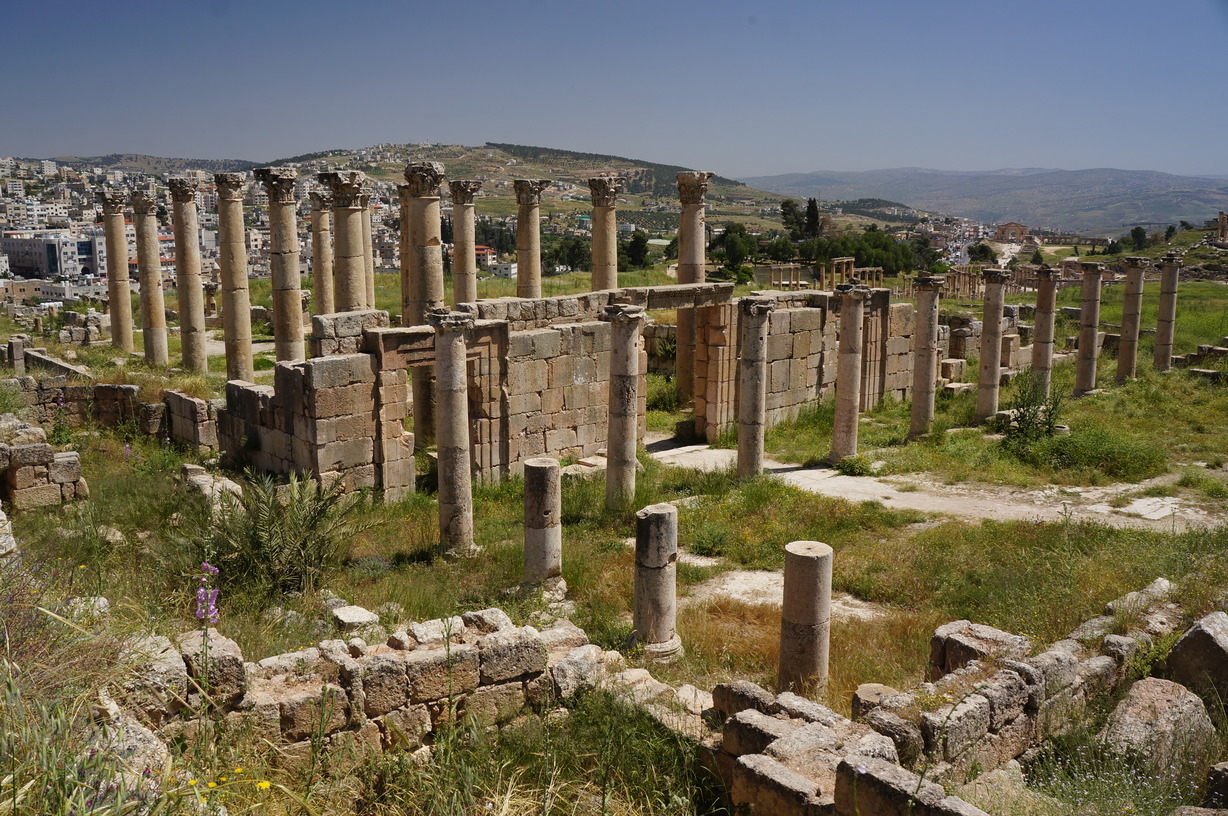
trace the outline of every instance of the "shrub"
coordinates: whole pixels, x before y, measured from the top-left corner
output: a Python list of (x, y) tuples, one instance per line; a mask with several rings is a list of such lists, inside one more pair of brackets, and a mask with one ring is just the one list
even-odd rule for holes
[(1050, 437), (1030, 447), (1037, 464), (1046, 464), (1056, 469), (1094, 468), (1111, 478), (1135, 482), (1158, 475), (1166, 470), (1167, 454), (1162, 444), (1150, 439), (1104, 427), (1090, 427), (1072, 431), (1069, 435)]
[(868, 457), (859, 454), (857, 455), (844, 457), (835, 464), (835, 469), (844, 475), (851, 476), (867, 476), (872, 474), (872, 463)]
[(663, 375), (649, 372), (646, 376), (647, 387), (646, 402), (646, 409), (650, 411), (663, 411), (669, 413), (675, 413), (680, 409), (681, 405), (676, 385), (673, 381)]

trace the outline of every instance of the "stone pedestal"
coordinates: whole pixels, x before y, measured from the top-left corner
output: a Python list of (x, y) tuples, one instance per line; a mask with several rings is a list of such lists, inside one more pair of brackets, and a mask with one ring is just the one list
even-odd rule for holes
[(1001, 351), (1004, 296), (1004, 286), (1009, 273), (1005, 270), (994, 269), (984, 271), (981, 276), (984, 284), (983, 317), (982, 332), (979, 351), (979, 374), (975, 420), (978, 424), (983, 423), (996, 414), (998, 410), (1001, 369)]
[(909, 439), (913, 439), (929, 434), (934, 416), (934, 403), (939, 361), (938, 340), (940, 294), (945, 284), (944, 278), (923, 276), (914, 280), (914, 289), (918, 301), (915, 326), (912, 392)]
[(796, 541), (786, 545), (777, 688), (778, 693), (789, 691), (806, 696), (823, 691), (828, 681), (833, 550), (826, 544), (813, 541)]
[(333, 270), (332, 211), (333, 203), (331, 193), (318, 191), (310, 192), (311, 201), (313, 290), (313, 310), (315, 314), (332, 314), (335, 310)]
[(562, 538), (560, 466), (558, 460), (542, 457), (525, 460), (524, 468), (524, 587), (529, 588), (540, 588), (546, 593), (557, 596), (565, 595), (566, 587), (562, 577)]
[(453, 247), (452, 269), (455, 304), (470, 303), (477, 300), (477, 275), (475, 215), (473, 197), (481, 188), (481, 182), (476, 180), (453, 180), (449, 184), (453, 205)]
[(592, 221), (592, 242), (591, 287), (593, 291), (613, 290), (618, 288), (616, 203), (618, 194), (623, 190), (627, 179), (620, 176), (605, 174), (588, 179), (593, 206)]
[(242, 173), (219, 173), (214, 176), (218, 198), (219, 273), (222, 292), (222, 313), (226, 358), (227, 379), (254, 382), (247, 253), (243, 212), (243, 197), (246, 180)]
[(1096, 389), (1096, 384), (1101, 284), (1103, 266), (1098, 263), (1082, 262), (1082, 280), (1080, 330), (1078, 345), (1076, 377), (1074, 395), (1078, 397)]
[(164, 367), (169, 364), (168, 341), (156, 212), (157, 196), (145, 191), (134, 191), (131, 200), (134, 211), (140, 287), (140, 296), (144, 353), (145, 360), (152, 365)]
[(1031, 375), (1046, 398), (1050, 393), (1054, 340), (1057, 282), (1060, 278), (1060, 271), (1046, 266), (1037, 271), (1037, 298), (1034, 321), (1032, 344)]
[(833, 465), (846, 457), (856, 455), (859, 429), (864, 307), (865, 300), (869, 295), (869, 288), (855, 283), (840, 283), (835, 288), (840, 304), (835, 416), (832, 437), (832, 449), (828, 459)]
[[(682, 209), (678, 237), (677, 283), (681, 284), (703, 282), (706, 277), (705, 195), (712, 172), (679, 172), (676, 177)], [(676, 319), (676, 386), (683, 402), (694, 399), (695, 369), (694, 365), (695, 343), (695, 313), (693, 308), (679, 308)]]
[(111, 319), (112, 346), (126, 353), (134, 352), (134, 333), (128, 265), (129, 259), (125, 220), (126, 195), (123, 191), (115, 189), (103, 189), (97, 195), (103, 207), (105, 241), (107, 256), (108, 302)]
[[(439, 190), (444, 171), (443, 165), (436, 162), (409, 163), (403, 172), (407, 183), (402, 191), (402, 267), (401, 272), (402, 324), (407, 326), (422, 325), (428, 313), (445, 305)], [(421, 368), (411, 369), (415, 436), (420, 440), (428, 440), (433, 437), (435, 423), (431, 400), (433, 389), (428, 370)]]
[(654, 504), (636, 513), (636, 531), (634, 599), (632, 643), (643, 647), (645, 659), (649, 661), (665, 661), (681, 655), (684, 648), (676, 630), (677, 507), (669, 504)]
[(1136, 371), (1137, 355), (1145, 270), (1148, 260), (1138, 257), (1127, 258), (1126, 283), (1123, 305), (1122, 327), (1118, 347), (1118, 357), (1116, 379), (1119, 383), (1134, 378)]
[(515, 179), (513, 183), (518, 206), (516, 229), (517, 261), (517, 296), (523, 298), (541, 298), (540, 202), (542, 191), (552, 182), (542, 179)]
[(369, 188), (365, 188), (359, 198), (359, 203), (361, 208), (364, 266), (365, 300), (367, 309), (375, 309), (375, 271), (376, 267), (373, 249), (373, 235), (371, 211), (371, 193)]
[(200, 374), (207, 373), (205, 311), (204, 295), (201, 275), (200, 232), (196, 198), (198, 186), (195, 179), (186, 177), (171, 177), (168, 183), (173, 204), (174, 230), (176, 254), (176, 273), (182, 358), (185, 371)]
[(1170, 370), (1174, 336), (1179, 274), (1180, 265), (1175, 255), (1166, 255), (1161, 264), (1160, 294), (1158, 310), (1154, 359), (1155, 370), (1163, 372)]
[(600, 318), (611, 323), (611, 352), (609, 394), (606, 484), (606, 508), (621, 509), (634, 499), (637, 463), (637, 439), (640, 329), (644, 318), (644, 307), (614, 303), (606, 308)]
[(472, 478), (467, 387), (467, 352), (465, 331), (473, 326), (472, 315), (440, 308), (427, 315), (427, 321), (435, 330), (435, 366), (436, 400), (439, 422), (436, 429), (436, 443), (438, 466), (438, 494), (441, 546), (444, 551), (456, 555), (468, 555), (474, 550), (473, 522)]
[(741, 348), (738, 359), (738, 438), (737, 471), (738, 478), (743, 479), (759, 475), (763, 469), (766, 416), (766, 397), (768, 381), (767, 342), (770, 316), (775, 307), (775, 299), (768, 297), (744, 297), (739, 302), (741, 318)]
[(297, 170), (285, 166), (254, 169), (255, 178), (266, 187), (269, 204), (270, 240), (270, 261), (275, 349), (276, 361), (296, 361), (304, 359), (304, 336), (302, 310), (300, 262), (300, 246), (297, 226), (295, 186), (298, 175)]
[(359, 171), (329, 171), (318, 174), (318, 179), (330, 189), (333, 199), (334, 233), (335, 307), (339, 312), (367, 310), (367, 269), (363, 236), (363, 223), (365, 174)]

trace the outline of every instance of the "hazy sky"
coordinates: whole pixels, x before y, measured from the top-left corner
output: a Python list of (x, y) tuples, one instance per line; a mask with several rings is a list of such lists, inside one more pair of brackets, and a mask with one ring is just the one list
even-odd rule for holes
[(1177, 173), (1228, 174), (1228, 0), (1033, 0), (1022, 2), (800, 0), (792, 3), (671, 0), (554, 0), (351, 2), (256, 0), (10, 0), (0, 11), (5, 36), (0, 59), (0, 155), (35, 157), (133, 152), (166, 156), (267, 161), (311, 151), (384, 142), (517, 143), (612, 154), (712, 170), (728, 176), (916, 166), (954, 170), (1026, 167), (1154, 169)]

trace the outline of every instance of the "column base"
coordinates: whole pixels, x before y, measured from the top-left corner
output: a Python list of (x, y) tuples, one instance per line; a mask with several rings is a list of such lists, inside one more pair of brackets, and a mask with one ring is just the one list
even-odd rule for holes
[(1072, 398), (1080, 398), (1086, 396), (1094, 395), (1102, 393), (1103, 390), (1096, 388), (1084, 390), (1080, 389), (1074, 389), (1071, 394)]
[(683, 656), (685, 652), (680, 636), (676, 634), (669, 640), (664, 642), (643, 644), (643, 655), (645, 662), (654, 663), (665, 663), (670, 662)]

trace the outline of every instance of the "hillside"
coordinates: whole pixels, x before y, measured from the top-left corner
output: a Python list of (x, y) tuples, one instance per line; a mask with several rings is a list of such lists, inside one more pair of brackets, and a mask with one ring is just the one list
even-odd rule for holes
[(1185, 220), (1198, 224), (1228, 206), (1228, 181), (1209, 178), (1185, 177), (1150, 171), (1099, 169), (1072, 171), (1033, 168), (990, 171), (942, 171), (919, 168), (902, 168), (860, 172), (823, 171), (741, 179), (752, 186), (798, 197), (820, 196), (825, 200), (876, 197), (908, 202), (913, 207), (959, 215), (989, 222), (1015, 220), (1037, 228), (1046, 227), (1095, 234), (1118, 234), (1135, 225), (1166, 225)]
[(169, 174), (198, 169), (213, 172), (243, 171), (260, 165), (255, 162), (236, 159), (212, 159), (166, 158), (140, 154), (110, 154), (105, 156), (87, 157), (64, 156), (52, 158), (55, 162), (76, 167), (100, 167), (104, 169), (157, 175)]

